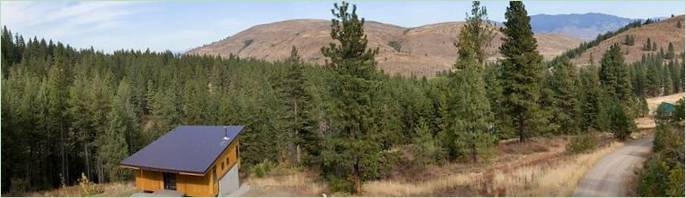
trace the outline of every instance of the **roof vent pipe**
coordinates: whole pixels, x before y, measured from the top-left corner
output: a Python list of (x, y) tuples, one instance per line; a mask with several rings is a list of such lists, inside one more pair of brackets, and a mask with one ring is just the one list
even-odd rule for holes
[(225, 136), (222, 138), (227, 141), (229, 140), (228, 133), (228, 127), (226, 126), (224, 126)]

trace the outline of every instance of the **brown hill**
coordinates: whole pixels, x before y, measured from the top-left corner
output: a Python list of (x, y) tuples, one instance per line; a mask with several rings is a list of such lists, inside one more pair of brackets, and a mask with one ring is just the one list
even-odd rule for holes
[[(667, 48), (670, 41), (674, 46), (675, 52), (679, 54), (684, 51), (684, 15), (680, 15), (657, 22), (630, 29), (600, 42), (597, 46), (587, 49), (579, 56), (573, 59), (572, 62), (579, 65), (585, 65), (590, 63), (592, 55), (594, 64), (598, 64), (602, 56), (611, 45), (617, 43), (622, 43), (627, 35), (633, 35), (635, 39), (633, 46), (625, 45), (621, 44), (621, 48), (624, 53), (626, 63), (630, 63), (640, 61), (643, 53), (657, 53), (661, 47), (667, 53)], [(657, 44), (657, 51), (646, 51), (642, 50), (643, 46), (649, 38)], [(679, 21), (682, 23), (680, 28), (676, 27)]]
[[(388, 73), (393, 74), (430, 76), (439, 71), (450, 69), (456, 58), (456, 49), (453, 43), (463, 24), (462, 22), (450, 22), (433, 24), (412, 28), (406, 28), (398, 26), (369, 21), (365, 24), (365, 32), (368, 37), (370, 47), (379, 47), (380, 52), (376, 59), (380, 68)], [(289, 56), (291, 46), (296, 46), (304, 60), (314, 63), (323, 64), (325, 59), (320, 52), (321, 48), (331, 42), (330, 35), (330, 20), (298, 19), (259, 25), (253, 27), (222, 40), (190, 50), (188, 54), (206, 54), (227, 57), (232, 54), (242, 57), (250, 57), (272, 61), (284, 59)], [(539, 43), (539, 51), (547, 58), (551, 58), (567, 50), (577, 46), (582, 40), (555, 34), (540, 34), (536, 36)], [(491, 59), (497, 58), (497, 48), (500, 44), (502, 36), (499, 32), (489, 48)]]

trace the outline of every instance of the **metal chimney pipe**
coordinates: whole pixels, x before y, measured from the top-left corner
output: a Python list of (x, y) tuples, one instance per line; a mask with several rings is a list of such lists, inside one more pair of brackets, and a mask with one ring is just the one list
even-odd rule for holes
[(225, 140), (229, 140), (228, 135), (228, 126), (224, 126), (225, 135), (223, 139)]

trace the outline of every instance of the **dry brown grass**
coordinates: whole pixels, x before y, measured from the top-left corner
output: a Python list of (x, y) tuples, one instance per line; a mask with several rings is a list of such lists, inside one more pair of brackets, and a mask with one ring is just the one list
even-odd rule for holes
[(647, 98), (646, 100), (648, 104), (651, 114), (654, 113), (657, 108), (658, 105), (663, 102), (673, 103), (673, 104), (680, 99), (684, 97), (684, 92), (680, 92), (682, 93), (671, 94), (673, 95), (662, 96), (650, 98)]
[(243, 196), (318, 196), (326, 191), (326, 185), (316, 180), (319, 178), (318, 174), (313, 171), (307, 170), (303, 171), (282, 167), (278, 167), (273, 172), (261, 178), (255, 177), (248, 178), (245, 182), (250, 186), (251, 190)]
[(600, 158), (622, 146), (624, 144), (615, 142), (606, 147), (594, 151), (589, 153), (567, 156), (544, 163), (531, 166), (527, 166), (516, 169), (510, 172), (498, 171), (495, 173), (493, 185), (497, 189), (501, 189), (509, 196), (571, 196), (575, 189), (578, 182), (589, 168)]
[[(578, 182), (585, 173), (599, 158), (621, 146), (623, 144), (614, 142), (592, 152), (583, 154), (571, 155), (565, 153), (566, 137), (546, 138), (537, 138), (528, 143), (524, 144), (508, 141), (503, 142), (499, 147), (499, 156), (494, 163), (486, 168), (481, 164), (474, 165), (481, 168), (472, 169), (465, 166), (468, 171), (431, 177), (431, 179), (418, 179), (414, 181), (401, 180), (397, 178), (368, 182), (363, 186), (363, 196), (370, 196), (568, 196), (572, 194)], [(602, 136), (606, 139), (611, 136)], [(521, 150), (528, 150), (526, 153)]]
[[(599, 45), (586, 50), (579, 56), (571, 60), (572, 63), (579, 65), (588, 64), (593, 56), (594, 64), (599, 64), (602, 56), (611, 45), (618, 43), (622, 43), (627, 35), (631, 35), (635, 37), (635, 43), (633, 46), (621, 45), (621, 51), (624, 52), (625, 62), (630, 63), (640, 61), (643, 54), (646, 53), (657, 53), (661, 47), (666, 51), (669, 43), (671, 42), (674, 46), (675, 52), (679, 53), (684, 51), (684, 26), (677, 28), (676, 23), (680, 21), (683, 23), (684, 19), (684, 15), (680, 15), (672, 18), (666, 19), (660, 22), (654, 23), (631, 29), (616, 35), (601, 42)], [(658, 50), (656, 51), (643, 51), (642, 48), (648, 38), (657, 44)]]
[[(103, 190), (103, 193), (97, 194), (92, 196), (101, 197), (127, 197), (138, 191), (132, 182), (113, 182), (115, 183), (100, 184), (96, 184), (96, 188)], [(76, 197), (81, 196), (80, 191), (80, 187), (77, 185), (57, 189), (44, 191), (34, 192), (29, 193), (19, 196), (40, 197)]]

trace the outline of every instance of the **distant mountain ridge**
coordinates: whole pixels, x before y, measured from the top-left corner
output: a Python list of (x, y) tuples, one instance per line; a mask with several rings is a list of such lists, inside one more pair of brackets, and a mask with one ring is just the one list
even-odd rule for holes
[[(387, 73), (392, 74), (426, 76), (432, 76), (438, 72), (451, 69), (456, 60), (456, 48), (454, 44), (464, 22), (448, 22), (432, 24), (411, 28), (371, 21), (366, 21), (364, 28), (369, 40), (368, 46), (374, 48), (378, 47), (380, 51), (376, 57), (379, 67)], [(322, 47), (333, 41), (330, 37), (330, 21), (317, 19), (296, 19), (257, 25), (226, 38), (188, 51), (187, 54), (214, 55), (228, 57), (232, 54), (240, 57), (261, 59), (271, 61), (283, 60), (289, 56), (292, 46), (296, 47), (304, 60), (311, 63), (323, 64), (325, 60), (320, 51)], [(538, 50), (544, 57), (549, 59), (577, 46), (581, 43), (581, 39), (552, 33), (541, 33), (534, 35), (538, 41)], [(496, 36), (488, 47), (489, 59), (493, 60), (501, 56), (496, 52), (502, 41), (503, 34), (497, 31)]]
[(531, 23), (533, 31), (537, 33), (557, 33), (569, 36), (571, 36), (586, 40), (593, 40), (598, 34), (602, 34), (606, 32), (617, 30), (635, 20), (601, 13), (587, 13), (585, 14), (559, 14), (555, 15), (541, 14), (531, 16)]
[[(663, 19), (657, 22), (646, 24), (632, 28), (601, 41), (595, 46), (585, 50), (570, 61), (577, 65), (596, 64), (600, 64), (601, 57), (611, 45), (619, 43), (626, 63), (631, 63), (640, 61), (642, 56), (648, 54), (654, 54), (662, 50), (666, 52), (670, 43), (672, 44), (675, 52), (679, 54), (684, 52), (684, 41), (685, 37), (684, 14), (672, 17)], [(654, 43), (658, 49), (649, 51), (643, 50), (643, 46), (649, 38)], [(628, 35), (634, 38), (634, 45), (626, 45), (624, 42)]]

